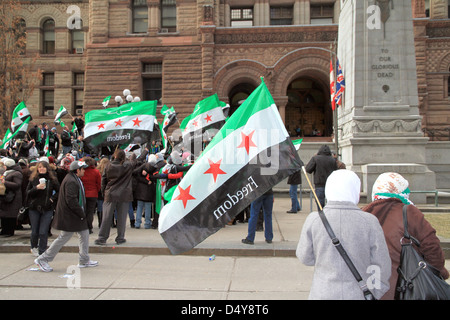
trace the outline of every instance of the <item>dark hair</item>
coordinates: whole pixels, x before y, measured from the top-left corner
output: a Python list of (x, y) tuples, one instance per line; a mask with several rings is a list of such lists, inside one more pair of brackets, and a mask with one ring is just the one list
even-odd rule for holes
[(96, 161), (91, 157), (84, 157), (83, 159), (88, 166), (91, 167), (95, 167), (96, 165)]
[(125, 152), (123, 150), (119, 149), (115, 151), (113, 155), (115, 161), (116, 160), (121, 162), (125, 161), (126, 157)]

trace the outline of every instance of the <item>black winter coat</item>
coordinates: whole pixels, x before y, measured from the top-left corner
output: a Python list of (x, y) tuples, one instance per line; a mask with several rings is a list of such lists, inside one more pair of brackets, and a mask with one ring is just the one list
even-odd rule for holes
[(142, 171), (145, 170), (146, 162), (134, 170), (133, 175), (134, 180), (135, 179), (136, 183), (133, 188), (134, 199), (146, 202), (154, 202), (155, 196), (155, 188), (153, 183), (149, 184), (149, 180), (147, 180), (146, 176), (142, 176)]
[(316, 187), (324, 187), (327, 179), (330, 174), (337, 169), (337, 165), (335, 159), (332, 157), (330, 149), (328, 145), (324, 145), (319, 148), (317, 155), (313, 156), (309, 162), (306, 166), (305, 169), (307, 173), (314, 173), (314, 183)]
[(292, 185), (301, 185), (302, 183), (301, 170), (298, 171), (290, 175), (288, 179), (287, 184)]
[(129, 202), (133, 201), (132, 175), (136, 162), (127, 160), (122, 163), (116, 160), (113, 160), (106, 166), (102, 176), (101, 189), (104, 197), (104, 201), (109, 202)]
[(4, 202), (0, 199), (0, 218), (16, 218), (22, 205), (22, 178), (23, 180), (22, 170), (20, 166), (16, 164), (16, 165), (10, 168), (4, 172), (5, 180), (5, 185), (6, 189), (14, 192), (14, 197), (13, 201), (8, 203)]
[[(50, 179), (48, 173), (43, 175), (39, 175), (36, 179), (29, 181), (27, 188), (27, 204), (30, 209), (41, 211), (49, 211), (54, 209), (58, 198), (58, 194), (60, 187), (60, 185), (56, 178), (54, 181)], [(46, 188), (42, 190), (36, 188), (39, 183), (40, 178), (46, 178)]]
[(69, 172), (64, 179), (61, 185), (59, 194), (54, 218), (53, 222), (53, 226), (55, 229), (69, 232), (79, 232), (88, 229), (88, 226), (85, 212), (86, 202), (85, 196), (82, 187), (82, 182), (73, 172)]

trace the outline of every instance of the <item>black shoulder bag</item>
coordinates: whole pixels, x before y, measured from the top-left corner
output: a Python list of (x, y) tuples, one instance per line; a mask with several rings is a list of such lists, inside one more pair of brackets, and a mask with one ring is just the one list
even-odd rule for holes
[(319, 210), (319, 215), (325, 227), (325, 228), (331, 239), (333, 244), (336, 248), (346, 263), (358, 283), (358, 284), (363, 292), (365, 300), (377, 300), (372, 293), (368, 288), (366, 283), (364, 283), (362, 278), (346, 252), (339, 240), (335, 235), (329, 223), (324, 214), (323, 210)]
[[(403, 208), (404, 235), (400, 241), (402, 246), (401, 253), (400, 264), (397, 270), (399, 275), (397, 281), (395, 299), (398, 300), (450, 300), (450, 285), (443, 279), (438, 270), (426, 262), (423, 257), (419, 254), (413, 246), (413, 242), (418, 247), (420, 247), (420, 242), (408, 233), (407, 212), (407, 204)], [(408, 239), (409, 243), (403, 243), (404, 239)]]

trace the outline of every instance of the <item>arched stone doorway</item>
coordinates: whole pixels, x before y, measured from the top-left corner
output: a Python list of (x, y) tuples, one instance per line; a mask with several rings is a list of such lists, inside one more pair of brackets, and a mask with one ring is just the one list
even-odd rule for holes
[(332, 112), (329, 101), (329, 90), (323, 87), (322, 83), (312, 78), (306, 76), (302, 76), (292, 81), (289, 85), (287, 89), (288, 102), (286, 108), (285, 124), (287, 129), (291, 136), (311, 137), (318, 136), (330, 137), (333, 132), (333, 125)]
[(244, 82), (236, 85), (231, 89), (228, 95), (230, 107), (230, 110), (229, 115), (231, 116), (242, 103), (256, 88), (254, 85), (249, 83)]

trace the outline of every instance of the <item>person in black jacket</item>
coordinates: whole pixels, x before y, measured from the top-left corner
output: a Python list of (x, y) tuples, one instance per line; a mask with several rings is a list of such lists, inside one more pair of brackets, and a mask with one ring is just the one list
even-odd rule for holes
[(89, 253), (89, 230), (86, 215), (86, 200), (83, 185), (80, 179), (84, 174), (84, 170), (87, 166), (85, 162), (81, 161), (74, 161), (71, 164), (68, 172), (61, 185), (57, 203), (53, 225), (54, 228), (61, 231), (58, 237), (44, 253), (34, 260), (41, 270), (45, 272), (49, 272), (54, 270), (47, 264), (54, 259), (61, 249), (71, 238), (76, 231), (79, 237), (79, 262), (78, 267), (82, 268), (89, 267), (95, 267), (99, 262), (90, 260)]
[(61, 134), (61, 142), (64, 156), (72, 151), (72, 139), (73, 135), (72, 134), (69, 130), (67, 126), (66, 125), (63, 129), (63, 131)]
[(313, 173), (314, 177), (315, 191), (322, 208), (325, 206), (325, 184), (328, 177), (333, 171), (337, 170), (337, 165), (335, 160), (332, 156), (331, 151), (328, 145), (322, 145), (319, 149), (318, 153), (310, 159), (309, 163), (306, 165), (305, 169), (307, 173)]
[(291, 209), (286, 212), (295, 214), (302, 209), (298, 200), (298, 185), (302, 185), (301, 170), (298, 170), (298, 171), (289, 176), (289, 177), (287, 182), (290, 186), (289, 194), (291, 199)]
[(41, 160), (32, 170), (26, 192), (27, 198), (27, 202), (29, 209), (29, 215), (31, 227), (32, 230), (30, 239), (31, 245), (31, 253), (38, 257), (41, 254), (47, 249), (48, 233), (53, 216), (53, 212), (57, 199), (60, 185), (57, 179), (56, 175), (47, 162)]

